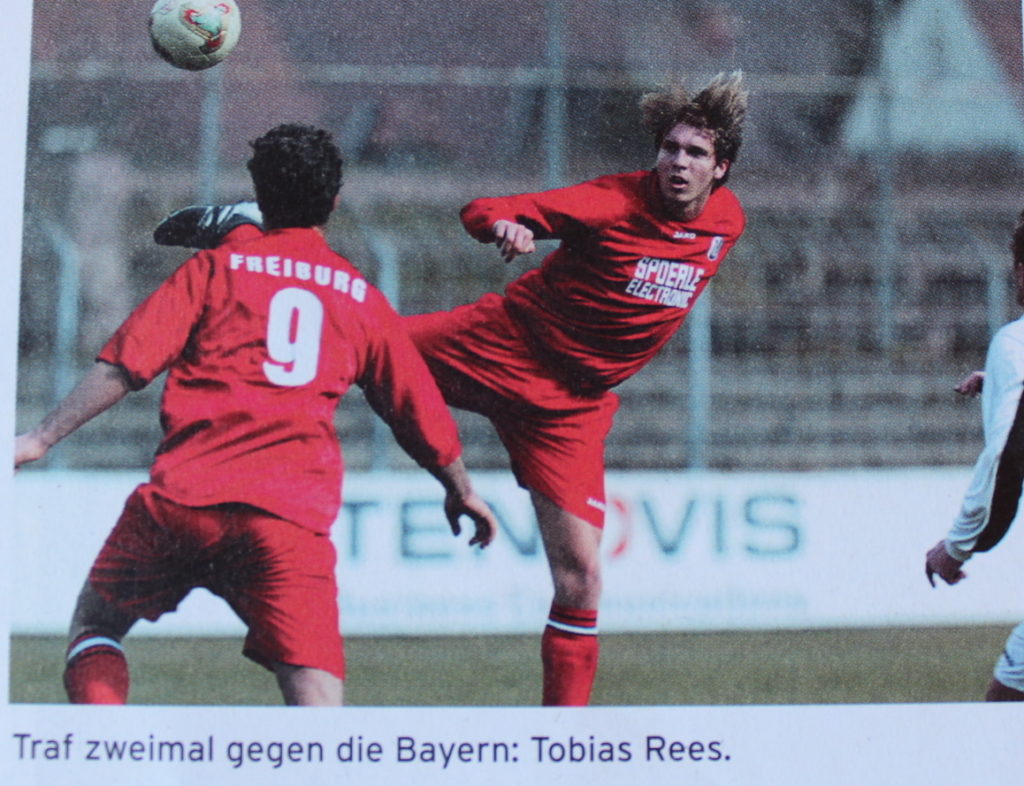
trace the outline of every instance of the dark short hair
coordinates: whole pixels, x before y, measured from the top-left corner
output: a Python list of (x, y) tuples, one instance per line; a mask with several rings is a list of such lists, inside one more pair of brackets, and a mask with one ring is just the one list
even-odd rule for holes
[(1019, 265), (1024, 265), (1024, 210), (1018, 216), (1013, 232), (1010, 247), (1013, 254), (1014, 264)]
[(298, 124), (281, 124), (249, 143), (254, 153), (246, 165), (252, 177), (258, 203), (268, 228), (320, 226), (327, 223), (342, 182), (342, 156), (330, 133), (321, 129)]

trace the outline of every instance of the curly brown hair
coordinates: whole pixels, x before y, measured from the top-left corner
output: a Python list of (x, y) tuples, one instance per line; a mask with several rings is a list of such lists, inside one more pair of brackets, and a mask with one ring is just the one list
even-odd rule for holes
[[(676, 125), (683, 123), (708, 132), (713, 135), (716, 163), (724, 160), (735, 163), (742, 141), (742, 128), (746, 113), (749, 92), (743, 88), (743, 76), (740, 70), (730, 74), (720, 73), (702, 90), (692, 96), (682, 82), (676, 82), (642, 96), (640, 103), (644, 127), (653, 135), (656, 148), (660, 146), (664, 138)], [(717, 184), (725, 183), (729, 171)]]

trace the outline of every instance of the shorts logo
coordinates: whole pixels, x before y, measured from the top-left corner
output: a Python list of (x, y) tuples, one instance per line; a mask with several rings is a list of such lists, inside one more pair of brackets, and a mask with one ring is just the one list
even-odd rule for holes
[(724, 236), (713, 236), (710, 246), (707, 253), (707, 259), (710, 261), (715, 261), (720, 256), (724, 243)]
[(606, 504), (602, 501), (592, 497), (589, 497), (586, 501), (587, 505), (595, 508), (603, 512), (607, 511), (606, 510)]

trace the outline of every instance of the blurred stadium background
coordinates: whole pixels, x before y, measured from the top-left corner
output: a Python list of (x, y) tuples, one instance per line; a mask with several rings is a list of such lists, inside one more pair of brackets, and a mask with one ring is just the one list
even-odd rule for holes
[[(504, 266), (495, 252), (463, 235), (457, 208), (475, 196), (535, 190), (651, 165), (653, 150), (639, 124), (636, 102), (644, 90), (674, 74), (697, 86), (719, 71), (744, 70), (752, 95), (745, 142), (729, 183), (748, 209), (749, 227), (695, 315), (652, 366), (622, 387), (623, 407), (607, 446), (610, 469), (796, 470), (968, 466), (981, 446), (977, 407), (954, 398), (952, 385), (980, 363), (991, 331), (1013, 316), (1007, 238), (1023, 202), (1019, 185), (1024, 166), (1020, 5), (1010, 0), (839, 0), (826, 4), (753, 0), (516, 0), (456, 3), (310, 0), (297, 4), (242, 0), (243, 41), (225, 64), (201, 75), (173, 70), (152, 54), (144, 29), (150, 2), (131, 2), (114, 15), (106, 0), (51, 0), (35, 4), (19, 347), (18, 427), (33, 425), (90, 362), (96, 348), (136, 302), (184, 258), (182, 251), (153, 246), (151, 229), (167, 212), (184, 204), (247, 197), (247, 140), (286, 119), (320, 125), (333, 130), (347, 156), (343, 207), (330, 227), (330, 240), (409, 313), (453, 307), (501, 286), (541, 256)], [(158, 438), (156, 384), (76, 434), (39, 469), (144, 469)], [(339, 424), (350, 470), (411, 468), (355, 393), (342, 407)], [(486, 422), (460, 415), (470, 467), (502, 470), (506, 457)]]

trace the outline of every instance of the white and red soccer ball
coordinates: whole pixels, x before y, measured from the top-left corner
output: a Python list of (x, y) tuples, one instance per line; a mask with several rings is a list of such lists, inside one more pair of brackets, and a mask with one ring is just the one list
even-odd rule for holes
[(176, 67), (189, 70), (202, 70), (218, 64), (233, 50), (237, 43), (241, 29), (240, 14), (235, 0), (157, 0), (150, 13), (149, 22), (149, 31), (154, 50), (167, 62)]

